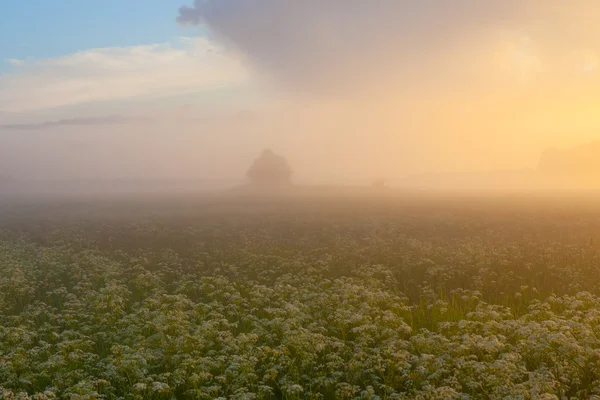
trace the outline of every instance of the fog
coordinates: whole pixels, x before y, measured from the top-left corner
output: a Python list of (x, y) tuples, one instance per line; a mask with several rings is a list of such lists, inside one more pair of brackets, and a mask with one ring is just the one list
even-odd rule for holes
[[(229, 68), (181, 57), (170, 59), (132, 87), (127, 86), (134, 75), (151, 69), (131, 62), (111, 66), (110, 72), (124, 72), (114, 89), (88, 89), (91, 83), (104, 82), (105, 72), (80, 74), (76, 81), (55, 62), (49, 75), (43, 64), (27, 65), (0, 77), (0, 174), (22, 180), (141, 179), (167, 181), (191, 181), (213, 187), (241, 184), (249, 164), (265, 148), (272, 148), (287, 158), (294, 171), (294, 181), (303, 184), (367, 184), (379, 178), (397, 186), (412, 185), (419, 181), (446, 187), (456, 184), (532, 187), (539, 183), (535, 172), (543, 152), (549, 148), (568, 148), (598, 140), (600, 129), (597, 94), (600, 87), (600, 29), (595, 22), (600, 16), (600, 4), (592, 0), (560, 1), (511, 1), (442, 0), (369, 2), (356, 0), (339, 2), (260, 0), (200, 0), (182, 6), (176, 21), (187, 36), (207, 31), (209, 40)], [(230, 75), (214, 80), (223, 86), (202, 91), (195, 86), (224, 71)], [(18, 83), (28, 76), (36, 76), (36, 85)], [(170, 69), (179, 61), (187, 69)], [(168, 82), (176, 82), (176, 94)]]

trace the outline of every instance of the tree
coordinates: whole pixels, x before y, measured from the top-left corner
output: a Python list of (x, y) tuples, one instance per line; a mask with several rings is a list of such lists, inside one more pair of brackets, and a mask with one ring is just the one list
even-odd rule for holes
[(247, 172), (247, 176), (253, 184), (264, 186), (279, 186), (291, 184), (292, 171), (286, 159), (282, 156), (278, 155), (269, 149), (265, 149), (261, 154), (253, 163)]
[(593, 186), (597, 187), (600, 183), (600, 141), (596, 141), (567, 149), (549, 149), (543, 153), (539, 162), (537, 171), (542, 175), (557, 183), (579, 186)]

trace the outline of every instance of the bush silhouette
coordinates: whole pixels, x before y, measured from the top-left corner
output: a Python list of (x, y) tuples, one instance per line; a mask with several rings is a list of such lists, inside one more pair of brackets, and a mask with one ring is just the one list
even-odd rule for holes
[(291, 184), (292, 171), (286, 159), (282, 156), (278, 155), (269, 149), (265, 149), (261, 154), (253, 163), (247, 172), (248, 179), (254, 184), (264, 186), (279, 186)]

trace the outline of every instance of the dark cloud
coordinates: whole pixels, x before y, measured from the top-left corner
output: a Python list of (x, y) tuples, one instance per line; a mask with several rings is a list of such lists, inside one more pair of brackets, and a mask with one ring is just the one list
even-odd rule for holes
[(0, 125), (0, 129), (15, 130), (34, 130), (51, 128), (55, 127), (72, 126), (91, 126), (106, 125), (123, 124), (141, 121), (145, 121), (145, 119), (122, 116), (115, 116), (97, 117), (79, 118), (63, 119), (55, 121), (48, 121), (41, 123), (30, 123), (10, 124)]
[(369, 85), (397, 75), (407, 82), (426, 71), (432, 76), (443, 66), (435, 65), (436, 55), (451, 46), (469, 45), (475, 33), (485, 29), (515, 27), (521, 21), (526, 10), (522, 0), (343, 0), (196, 0), (192, 6), (181, 6), (178, 20), (180, 24), (205, 25), (217, 40), (241, 54), (252, 68), (289, 89), (316, 91), (337, 90), (350, 87), (356, 89), (360, 84)]

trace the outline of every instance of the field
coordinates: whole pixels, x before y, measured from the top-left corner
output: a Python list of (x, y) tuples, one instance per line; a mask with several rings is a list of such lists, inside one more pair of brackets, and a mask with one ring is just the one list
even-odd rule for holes
[(427, 197), (263, 199), (205, 197), (199, 198), (6, 200), (0, 203), (0, 398), (19, 399), (600, 399), (600, 202), (595, 199), (512, 197)]

